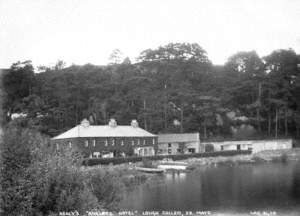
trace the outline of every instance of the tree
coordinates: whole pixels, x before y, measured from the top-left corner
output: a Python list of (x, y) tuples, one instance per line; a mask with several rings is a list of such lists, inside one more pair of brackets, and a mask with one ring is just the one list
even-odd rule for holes
[(109, 58), (109, 60), (110, 64), (114, 65), (115, 64), (120, 64), (122, 62), (123, 58), (123, 54), (119, 49), (115, 49), (115, 51), (114, 49)]
[(65, 68), (66, 64), (63, 60), (58, 60), (53, 68), (53, 69), (57, 71), (61, 70)]
[(189, 61), (193, 61), (203, 63), (211, 63), (206, 55), (206, 51), (196, 43), (188, 44), (190, 43), (171, 43), (165, 46), (161, 46), (157, 49), (154, 50), (148, 49), (142, 52), (139, 57), (138, 60), (142, 62), (153, 61), (157, 61), (161, 62), (174, 60)]
[(3, 76), (3, 88), (5, 95), (5, 100), (3, 106), (4, 112), (10, 117), (11, 114), (15, 112), (22, 112), (22, 99), (29, 96), (33, 91), (35, 84), (35, 80), (34, 69), (30, 61), (25, 61), (23, 62), (18, 62), (13, 64), (10, 68)]
[(264, 58), (266, 62), (266, 67), (268, 72), (269, 91), (270, 103), (275, 102), (276, 106), (275, 113), (275, 136), (277, 136), (278, 124), (278, 120), (282, 115), (279, 114), (283, 111), (283, 116), (285, 136), (289, 135), (288, 134), (288, 124), (289, 120), (288, 117), (293, 115), (288, 113), (290, 113), (292, 109), (290, 108), (296, 105), (293, 103), (292, 90), (299, 75), (299, 70), (298, 65), (300, 61), (296, 53), (291, 49), (287, 50), (278, 50), (274, 51), (269, 55)]
[(239, 52), (235, 54), (229, 58), (225, 65), (225, 69), (227, 72), (227, 76), (230, 75), (235, 77), (234, 86), (229, 87), (231, 90), (231, 95), (234, 95), (230, 102), (232, 104), (236, 104), (235, 107), (237, 107), (241, 110), (249, 111), (252, 116), (256, 115), (256, 124), (259, 131), (261, 131), (261, 112), (263, 104), (263, 99), (262, 101), (263, 93), (263, 87), (266, 74), (265, 71), (265, 66), (262, 60), (255, 51), (245, 52)]

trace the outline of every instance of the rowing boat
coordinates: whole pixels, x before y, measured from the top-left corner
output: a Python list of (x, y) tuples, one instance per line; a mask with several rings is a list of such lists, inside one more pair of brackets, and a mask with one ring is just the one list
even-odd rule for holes
[(143, 172), (150, 173), (163, 173), (164, 171), (164, 169), (156, 168), (150, 168), (140, 167), (136, 167), (136, 170)]

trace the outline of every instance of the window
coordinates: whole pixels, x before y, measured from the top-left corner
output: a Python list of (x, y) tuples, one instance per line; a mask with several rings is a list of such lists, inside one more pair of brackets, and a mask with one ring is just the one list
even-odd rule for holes
[(153, 146), (155, 143), (155, 139), (153, 137)]
[(172, 154), (172, 150), (170, 149), (168, 149), (168, 154)]
[(191, 153), (195, 153), (195, 149), (193, 148), (188, 148), (188, 152)]
[(138, 139), (138, 144), (136, 145), (140, 145), (140, 139)]
[(88, 147), (88, 140), (85, 140), (85, 147)]
[(171, 143), (168, 143), (168, 147), (170, 148), (171, 147)]
[(124, 141), (122, 139), (121, 141), (121, 145), (123, 146), (124, 145)]
[(69, 141), (69, 148), (72, 148), (72, 143), (73, 142)]
[(112, 146), (116, 145), (115, 144), (115, 139), (112, 139)]
[(94, 148), (96, 145), (96, 140), (94, 138), (93, 143)]
[(108, 146), (108, 141), (109, 140), (105, 139), (105, 146)]
[(143, 145), (147, 144), (146, 143), (146, 139), (143, 140)]
[(134, 146), (134, 140), (132, 140), (132, 146)]
[(57, 142), (56, 144), (56, 148), (58, 151), (59, 147), (59, 144)]

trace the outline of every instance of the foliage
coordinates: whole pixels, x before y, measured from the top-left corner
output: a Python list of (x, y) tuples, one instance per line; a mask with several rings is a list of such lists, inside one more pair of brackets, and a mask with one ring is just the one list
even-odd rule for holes
[(143, 158), (142, 161), (142, 167), (149, 168), (153, 168), (153, 166), (152, 161), (146, 158)]
[(36, 130), (25, 128), (20, 126), (19, 122), (12, 121), (5, 129), (3, 137), (1, 141), (1, 204), (1, 209), (4, 215), (48, 215), (52, 213), (75, 211), (81, 213), (87, 210), (98, 209), (112, 209), (115, 204), (119, 199), (124, 185), (119, 176), (115, 173), (99, 170), (98, 172), (91, 174), (84, 172), (80, 169), (82, 162), (82, 157), (78, 152), (70, 150), (69, 148), (53, 151), (47, 137), (41, 136)]
[[(224, 65), (212, 65), (206, 52), (200, 45), (193, 43), (171, 43), (154, 49), (148, 49), (140, 53), (137, 63), (132, 64), (128, 58), (122, 62), (120, 50), (113, 51), (112, 64), (105, 66), (97, 66), (89, 64), (81, 66), (75, 65), (68, 67), (60, 60), (55, 67), (44, 67), (44, 72), (34, 74), (30, 61), (13, 64), (11, 68), (3, 74), (3, 86), (6, 97), (3, 103), (3, 110), (9, 122), (13, 112), (26, 114), (25, 120), (43, 133), (53, 136), (72, 128), (84, 118), (88, 118), (92, 124), (107, 124), (109, 118), (116, 118), (119, 124), (128, 125), (132, 119), (138, 119), (140, 126), (153, 133), (176, 132), (200, 132), (202, 140), (220, 136), (234, 138), (231, 128), (238, 128), (243, 124), (253, 127), (258, 133), (267, 137), (292, 136), (300, 136), (300, 78), (299, 74), (300, 58), (293, 50), (275, 50), (269, 55), (262, 58), (254, 51), (242, 51), (232, 55)], [(233, 120), (226, 115), (233, 112), (237, 115)]]
[(3, 136), (1, 140), (1, 185), (2, 189), (1, 196), (2, 209), (5, 214), (8, 215), (29, 214), (32, 209), (33, 190), (34, 186), (30, 180), (30, 174), (28, 170), (33, 162), (40, 157), (40, 150), (44, 148), (47, 143), (42, 136), (29, 129), (24, 129), (20, 127), (16, 127), (12, 124), (9, 124), (4, 130)]
[(121, 200), (122, 196), (122, 192), (125, 188), (121, 178), (118, 174), (112, 171), (101, 169), (97, 169), (99, 170), (95, 170), (91, 171), (87, 174), (86, 175), (89, 180), (88, 179), (88, 184), (90, 187), (93, 194), (93, 195), (97, 197), (98, 201), (102, 203), (105, 209), (116, 210), (118, 202)]

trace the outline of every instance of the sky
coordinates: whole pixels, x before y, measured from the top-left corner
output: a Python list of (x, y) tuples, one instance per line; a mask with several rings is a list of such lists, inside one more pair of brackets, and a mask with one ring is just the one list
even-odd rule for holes
[(0, 0), (0, 68), (6, 68), (16, 61), (31, 60), (35, 66), (43, 65), (48, 66), (54, 65), (59, 59), (65, 61), (67, 65), (92, 63), (98, 65), (104, 65), (109, 63), (109, 57), (114, 49), (120, 49), (124, 56), (128, 56), (133, 63), (142, 51), (149, 48), (154, 49), (167, 44), (179, 42), (198, 43), (207, 53), (210, 60), (215, 64), (224, 64), (229, 57), (239, 51), (247, 51), (256, 50), (260, 56), (269, 55), (273, 50), (291, 48), (300, 54), (300, 0), (25, 0)]

